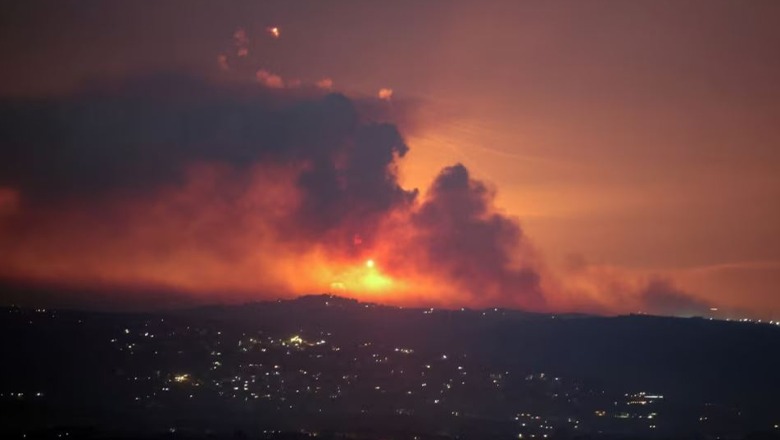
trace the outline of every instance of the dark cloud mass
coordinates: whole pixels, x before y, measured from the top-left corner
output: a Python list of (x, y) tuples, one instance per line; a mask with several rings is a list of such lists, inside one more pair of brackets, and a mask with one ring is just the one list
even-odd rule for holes
[(456, 280), (467, 290), (488, 301), (502, 302), (506, 292), (514, 292), (526, 307), (540, 308), (543, 304), (539, 273), (533, 268), (535, 261), (516, 261), (518, 257), (528, 258), (531, 254), (518, 223), (512, 219), (495, 212), (492, 206), (494, 195), (483, 183), (471, 179), (465, 166), (457, 164), (441, 171), (429, 192), (428, 198), (413, 216), (412, 221), (421, 234), (421, 241), (429, 259), (441, 270), (446, 270), (449, 277)]
[(230, 84), (216, 84), (203, 79), (177, 76), (160, 76), (105, 86), (61, 99), (1, 102), (0, 110), (0, 143), (3, 159), (0, 169), (0, 184), (19, 189), (29, 201), (55, 201), (65, 198), (102, 197), (118, 191), (144, 193), (162, 185), (181, 183), (187, 165), (200, 162), (227, 164), (238, 174), (257, 163), (305, 165), (297, 184), (303, 193), (296, 227), (306, 226), (319, 233), (336, 227), (347, 212), (363, 217), (366, 222), (414, 199), (415, 193), (402, 190), (396, 181), (394, 160), (409, 150), (393, 125), (361, 120), (354, 103), (343, 95), (318, 93), (314, 90), (293, 93), (272, 91), (261, 87)]
[[(91, 262), (101, 272), (103, 258), (121, 265), (137, 252), (158, 264), (178, 259), (186, 261), (195, 250), (223, 263), (226, 257), (235, 265), (257, 253), (274, 254), (257, 234), (271, 235), (274, 242), (288, 243), (287, 249), (321, 249), (324, 254), (359, 257), (364, 250), (393, 248), (396, 255), (418, 255), (390, 267), (405, 275), (424, 267), (440, 279), (439, 292), (450, 286), (469, 298), (536, 306), (542, 305), (539, 277), (529, 262), (514, 262), (525, 241), (515, 221), (493, 212), (493, 195), (484, 185), (471, 179), (462, 164), (444, 170), (421, 206), (417, 201), (417, 190), (405, 190), (398, 183), (397, 161), (410, 150), (395, 125), (383, 121), (382, 104), (365, 103), (316, 89), (279, 90), (253, 85), (168, 75), (97, 86), (62, 98), (0, 102), (0, 186), (18, 192), (22, 208), (16, 215), (18, 228), (5, 227), (5, 242), (16, 245), (7, 256), (18, 268), (31, 263), (22, 256), (45, 263), (51, 245), (74, 235), (100, 246)], [(264, 205), (253, 206), (252, 193), (284, 192), (293, 208), (271, 216)], [(293, 170), (289, 196), (285, 188), (257, 186), (257, 175), (270, 174), (277, 170)], [(133, 232), (150, 242), (126, 243), (120, 252), (112, 248), (112, 242)], [(223, 170), (199, 177), (191, 169), (203, 164)], [(399, 235), (382, 228), (392, 217), (405, 231)], [(87, 244), (83, 248), (65, 247), (70, 252), (90, 254)], [(154, 223), (172, 223), (149, 238), (148, 231), (162, 229)], [(192, 190), (192, 179), (208, 181)], [(257, 244), (241, 244), (242, 234), (248, 242), (254, 235)], [(144, 277), (143, 262), (133, 275)], [(177, 248), (192, 249), (182, 257), (177, 254)], [(159, 248), (150, 256), (143, 246)], [(251, 223), (267, 226), (262, 232)]]
[[(539, 310), (546, 309), (554, 292), (545, 289), (541, 261), (517, 222), (494, 207), (495, 190), (473, 178), (461, 163), (442, 170), (423, 199), (398, 184), (398, 161), (410, 151), (393, 120), (408, 118), (401, 101), (390, 104), (375, 98), (359, 100), (315, 88), (277, 89), (261, 85), (177, 75), (161, 75), (112, 83), (101, 83), (63, 97), (0, 100), (0, 192), (4, 201), (0, 211), (0, 278), (41, 280), (50, 285), (118, 286), (125, 292), (137, 285), (171, 288), (179, 292), (208, 289), (245, 292), (260, 295), (297, 294), (351, 284), (351, 293), (359, 295), (362, 288), (384, 291), (389, 301), (407, 298), (448, 305), (517, 306)], [(700, 304), (662, 282), (655, 282), (640, 294), (651, 310), (666, 313), (699, 309)], [(383, 274), (356, 272), (366, 258), (382, 258)]]

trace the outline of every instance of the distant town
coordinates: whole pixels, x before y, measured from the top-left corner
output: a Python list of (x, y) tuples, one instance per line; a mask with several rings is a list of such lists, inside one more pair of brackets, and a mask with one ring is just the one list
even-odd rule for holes
[[(692, 319), (642, 317), (603, 318), (581, 315), (557, 316), (493, 309), (482, 311), (393, 308), (364, 303), (323, 294), (294, 300), (236, 306), (215, 306), (176, 312), (114, 314), (11, 307), (2, 310), (3, 349), (0, 427), (4, 438), (106, 438), (110, 437), (171, 438), (505, 438), (528, 439), (589, 438), (742, 438), (758, 434), (780, 438), (780, 405), (774, 400), (778, 390), (778, 351), (762, 351), (780, 348), (780, 332), (775, 323), (750, 324)], [(659, 328), (654, 336), (670, 346), (667, 354), (651, 353), (658, 348), (631, 344), (631, 351), (616, 347), (608, 358), (600, 359), (538, 345), (558, 339), (565, 347), (570, 325), (596, 327), (610, 338), (630, 337), (633, 321)], [(700, 344), (681, 351), (664, 338), (671, 332), (695, 345), (692, 335), (712, 331), (715, 339), (726, 331), (734, 340), (717, 342), (741, 347), (742, 352), (701, 352)], [(745, 364), (741, 374), (750, 376), (735, 387), (711, 362), (722, 357), (730, 370), (734, 356), (748, 361), (758, 355), (766, 365)], [(680, 377), (665, 378), (671, 370), (687, 372), (696, 393), (672, 386)], [(730, 389), (750, 390), (756, 380), (756, 395), (733, 394)], [(741, 344), (743, 338), (765, 344), (755, 348)], [(690, 368), (666, 365), (677, 361), (694, 365)], [(723, 393), (711, 384), (723, 384)]]

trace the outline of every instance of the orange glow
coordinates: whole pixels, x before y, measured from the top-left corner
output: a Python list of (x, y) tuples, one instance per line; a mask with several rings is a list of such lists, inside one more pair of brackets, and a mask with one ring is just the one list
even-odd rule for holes
[[(428, 253), (423, 230), (415, 229), (411, 218), (427, 200), (422, 194), (410, 207), (387, 212), (367, 231), (360, 215), (354, 224), (347, 222), (323, 235), (308, 236), (285, 226), (301, 202), (299, 175), (308, 166), (305, 162), (287, 166), (262, 164), (245, 171), (213, 162), (191, 165), (182, 184), (166, 186), (142, 196), (112, 198), (95, 202), (102, 208), (98, 217), (88, 203), (73, 201), (27, 213), (19, 210), (19, 194), (11, 188), (0, 188), (0, 226), (13, 224), (26, 226), (0, 235), (0, 261), (0, 277), (28, 280), (60, 286), (108, 289), (118, 287), (125, 291), (169, 291), (183, 293), (205, 302), (236, 302), (328, 292), (367, 301), (403, 306), (470, 307), (512, 307), (537, 310), (572, 310), (606, 313), (643, 311), (640, 293), (647, 283), (647, 275), (604, 265), (583, 265), (576, 270), (557, 274), (546, 268), (530, 245), (514, 247), (507, 261), (497, 260), (497, 271), (470, 272), (469, 259), (445, 261), (452, 255)], [(539, 276), (544, 302), (530, 302), (511, 282), (508, 287), (495, 279), (509, 267), (530, 267)], [(425, 169), (406, 169), (404, 187), (432, 187)], [(419, 153), (443, 151), (434, 149), (441, 140), (418, 134), (410, 138)], [(281, 77), (261, 69), (256, 78), (268, 87), (286, 87)], [(418, 157), (436, 169), (458, 158), (445, 156)], [(499, 212), (490, 201), (476, 220), (492, 219)], [(447, 218), (437, 220), (432, 229), (447, 228)]]
[[(37, 233), (24, 235), (9, 233), (0, 235), (0, 247), (9, 251), (0, 254), (0, 276), (73, 287), (117, 286), (132, 290), (160, 289), (183, 292), (206, 297), (220, 291), (220, 301), (243, 301), (259, 297), (292, 296), (331, 290), (359, 298), (398, 303), (404, 301), (411, 284), (399, 281), (398, 274), (376, 268), (375, 259), (356, 259), (324, 244), (295, 243), (292, 237), (279, 236), (275, 225), (288, 216), (298, 203), (299, 196), (294, 184), (299, 167), (258, 167), (251, 175), (251, 182), (236, 200), (227, 203), (220, 195), (224, 192), (236, 192), (243, 183), (231, 180), (232, 169), (222, 166), (203, 164), (190, 167), (188, 183), (183, 187), (170, 187), (149, 198), (115, 201), (106, 206), (105, 218), (97, 219), (85, 208), (76, 204), (61, 207), (58, 217), (34, 216), (27, 219)], [(12, 190), (1, 191), (3, 212), (13, 215), (16, 197)], [(366, 250), (379, 255), (383, 250), (379, 246)]]
[(389, 100), (392, 98), (393, 94), (393, 90), (388, 88), (382, 88), (378, 91), (377, 95), (379, 99), (385, 100)]
[[(476, 305), (481, 303), (415, 253), (404, 249), (413, 247), (404, 214), (394, 215), (378, 226), (377, 239), (355, 246), (353, 233), (345, 236), (345, 246), (339, 248), (279, 234), (277, 227), (299, 203), (299, 195), (294, 184), (301, 167), (256, 167), (246, 188), (231, 178), (233, 170), (226, 166), (199, 164), (190, 168), (184, 187), (171, 186), (148, 198), (117, 200), (107, 203), (102, 219), (97, 219), (84, 207), (77, 204), (61, 207), (56, 219), (49, 215), (32, 216), (26, 220), (34, 234), (0, 234), (0, 247), (9, 251), (0, 254), (0, 276), (74, 288), (120, 288), (126, 292), (151, 290), (181, 292), (206, 301), (240, 302), (261, 298), (289, 297), (327, 291), (367, 301), (410, 306)], [(220, 195), (226, 192), (240, 195), (226, 202)], [(358, 250), (363, 256), (349, 254)]]
[(319, 88), (323, 89), (328, 90), (332, 89), (334, 85), (333, 80), (330, 78), (323, 78), (315, 83), (315, 85)]
[[(191, 166), (184, 187), (171, 186), (148, 198), (108, 201), (102, 219), (96, 219), (87, 208), (75, 204), (59, 208), (58, 216), (34, 215), (25, 221), (34, 233), (0, 235), (0, 247), (10, 251), (0, 254), (0, 276), (72, 287), (121, 287), (126, 291), (167, 290), (186, 293), (204, 301), (245, 301), (260, 298), (288, 297), (326, 291), (367, 301), (406, 306), (487, 307), (503, 306), (529, 308), (521, 296), (505, 295), (488, 277), (475, 286), (458, 282), (449, 269), (421, 252), (416, 232), (409, 226), (408, 212), (393, 212), (377, 226), (376, 234), (370, 242), (352, 233), (335, 232), (343, 235), (343, 246), (331, 246), (326, 236), (320, 243), (279, 233), (278, 223), (285, 221), (300, 202), (295, 182), (302, 166), (277, 167), (257, 166), (250, 174), (249, 184), (234, 180), (231, 167), (209, 164)], [(625, 281), (624, 300), (605, 302), (599, 286), (615, 284), (616, 275), (591, 271), (568, 279), (577, 285), (557, 286), (542, 272), (548, 306), (558, 309), (599, 310), (631, 310), (636, 306), (629, 293), (637, 288), (635, 281)], [(15, 192), (3, 189), (0, 206), (14, 208)], [(225, 201), (223, 193), (238, 194), (233, 200)], [(13, 209), (3, 209), (15, 216)]]
[(256, 77), (257, 81), (267, 87), (272, 88), (284, 88), (284, 81), (280, 76), (263, 69), (261, 69), (256, 72)]
[(348, 266), (341, 268), (327, 268), (326, 271), (333, 272), (335, 276), (335, 281), (330, 282), (330, 286), (337, 292), (356, 294), (360, 295), (363, 294), (373, 295), (378, 294), (392, 294), (397, 292), (403, 287), (403, 283), (393, 279), (388, 275), (380, 272), (376, 268), (373, 260), (370, 259), (365, 262), (364, 267), (352, 267)]
[[(498, 289), (486, 274), (506, 261), (489, 259), (473, 286), (461, 285), (471, 266), (445, 261), (452, 252), (443, 239), (441, 255), (426, 251), (406, 213), (391, 212), (376, 226), (348, 199), (331, 212), (310, 211), (327, 231), (305, 234), (284, 222), (299, 202), (297, 171), (267, 167), (245, 173), (266, 149), (291, 160), (332, 162), (338, 175), (357, 149), (353, 144), (327, 149), (328, 137), (349, 129), (336, 112), (308, 130), (308, 99), (344, 94), (355, 106), (361, 122), (395, 124), (410, 151), (394, 163), (402, 189), (420, 188), (419, 199), (407, 208), (416, 211), (441, 168), (460, 162), (496, 192), (496, 223), (518, 216), (520, 235), (544, 255), (516, 253), (540, 275), (546, 307), (552, 310), (634, 312), (644, 309), (637, 294), (655, 273), (670, 277), (679, 288), (718, 307), (780, 319), (780, 143), (776, 48), (780, 30), (773, 20), (777, 1), (746, 9), (736, 2), (701, 13), (690, 7), (629, 7), (616, 13), (578, 1), (573, 9), (553, 3), (536, 8), (519, 1), (488, 8), (475, 2), (428, 2), (408, 8), (397, 5), (358, 7), (348, 2), (328, 4), (318, 11), (262, 5), (217, 9), (161, 7), (157, 19), (139, 15), (130, 1), (128, 14), (111, 7), (122, 32), (100, 39), (102, 20), (87, 20), (79, 13), (18, 15), (19, 25), (7, 26), (3, 104), (12, 121), (44, 112), (50, 115), (2, 129), (4, 155), (0, 175), (0, 276), (87, 287), (103, 285), (207, 295), (216, 301), (271, 298), (332, 290), (363, 298), (382, 296), (397, 304), (436, 302), (453, 307), (497, 304), (524, 307), (511, 288)], [(193, 169), (188, 177), (164, 188), (144, 171), (113, 179), (122, 170), (133, 171), (135, 161), (154, 173), (193, 165), (190, 160), (214, 160)], [(267, 107), (296, 119), (289, 124), (266, 118), (273, 136), (264, 137)], [(478, 233), (466, 231), (463, 255), (487, 240)], [(574, 252), (593, 261), (576, 270), (567, 269), (565, 261)], [(311, 141), (321, 148), (287, 156), (287, 146)], [(392, 21), (412, 11), (399, 39), (397, 25), (377, 25), (376, 20)], [(390, 282), (362, 280), (369, 268)], [(224, 171), (220, 160), (241, 161), (243, 166)], [(93, 179), (117, 181), (117, 186), (94, 185)], [(79, 193), (54, 188), (59, 180)], [(373, 207), (386, 205), (384, 197), (375, 197)]]
[(272, 38), (277, 39), (280, 37), (280, 30), (279, 28), (274, 26), (275, 27), (268, 27), (267, 26), (266, 31)]

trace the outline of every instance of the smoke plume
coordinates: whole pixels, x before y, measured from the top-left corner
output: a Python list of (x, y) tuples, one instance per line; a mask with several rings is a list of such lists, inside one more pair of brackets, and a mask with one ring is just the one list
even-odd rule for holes
[[(424, 196), (399, 184), (397, 167), (409, 148), (391, 117), (388, 103), (379, 98), (353, 99), (328, 91), (332, 83), (283, 89), (265, 81), (251, 84), (172, 75), (101, 84), (58, 98), (0, 100), (0, 279), (67, 287), (81, 287), (104, 291), (170, 291), (231, 301), (334, 290), (367, 299), (406, 304), (489, 305), (516, 306), (540, 310), (559, 305), (540, 258), (516, 221), (494, 207), (495, 190), (472, 177), (460, 163), (443, 169)], [(671, 311), (682, 301), (687, 306), (685, 294), (656, 283), (644, 290), (639, 299)], [(394, 102), (393, 118), (402, 106)], [(569, 302), (577, 308), (587, 300)]]

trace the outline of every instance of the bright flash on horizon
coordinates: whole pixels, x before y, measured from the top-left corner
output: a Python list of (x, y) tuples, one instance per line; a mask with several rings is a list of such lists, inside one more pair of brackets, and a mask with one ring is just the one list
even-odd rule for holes
[(379, 268), (375, 259), (369, 258), (359, 263), (346, 265), (339, 270), (334, 271), (331, 276), (329, 285), (332, 290), (347, 293), (360, 293), (360, 294), (389, 292), (390, 289), (399, 287), (395, 280), (389, 275), (382, 272)]
[(279, 28), (274, 26), (275, 27), (267, 27), (266, 30), (267, 32), (272, 38), (277, 39), (280, 37), (280, 30)]

